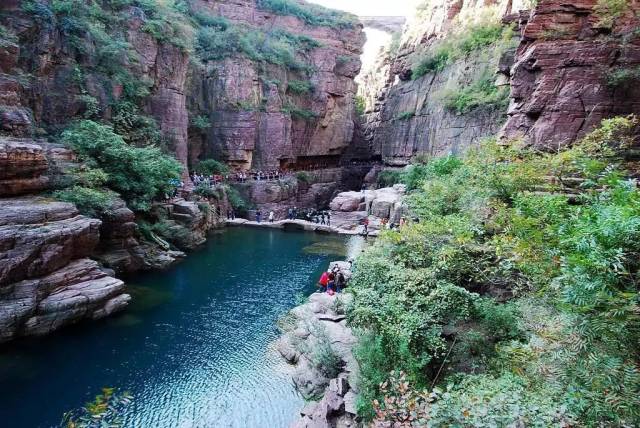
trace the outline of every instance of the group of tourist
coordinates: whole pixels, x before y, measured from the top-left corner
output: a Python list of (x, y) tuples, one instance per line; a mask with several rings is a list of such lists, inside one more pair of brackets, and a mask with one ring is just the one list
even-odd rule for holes
[[(257, 210), (255, 215), (257, 224), (258, 223), (261, 223), (263, 219), (262, 212), (261, 210)], [(267, 219), (269, 223), (274, 223), (275, 219), (275, 215), (274, 211), (270, 211), (268, 214), (268, 215)]]
[(191, 176), (192, 181), (196, 187), (203, 186), (211, 187), (220, 184), (224, 179), (223, 175), (213, 174), (209, 175), (205, 175), (197, 173), (193, 173)]
[(302, 219), (317, 224), (331, 226), (331, 211), (323, 211), (313, 210), (309, 209), (302, 212), (299, 212), (297, 207), (293, 207), (288, 209), (287, 218), (288, 220)]
[(319, 292), (324, 293), (328, 293), (329, 295), (333, 295), (336, 293), (341, 293), (343, 289), (347, 287), (347, 276), (342, 272), (338, 265), (327, 271), (323, 272), (318, 282)]

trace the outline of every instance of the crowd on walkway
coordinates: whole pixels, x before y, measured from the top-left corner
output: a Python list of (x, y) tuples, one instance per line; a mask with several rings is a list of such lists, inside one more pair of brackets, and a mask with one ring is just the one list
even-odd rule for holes
[[(323, 272), (319, 279), (318, 284), (318, 292), (323, 293), (328, 293), (329, 295), (333, 295), (337, 293), (341, 293), (347, 286), (348, 282), (347, 276), (343, 273), (339, 266), (335, 265), (332, 269)], [(352, 264), (351, 260), (349, 263)]]

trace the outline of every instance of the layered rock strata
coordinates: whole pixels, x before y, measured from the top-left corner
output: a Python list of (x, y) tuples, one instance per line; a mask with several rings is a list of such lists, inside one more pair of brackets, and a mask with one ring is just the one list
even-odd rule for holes
[(596, 0), (583, 0), (571, 2), (556, 0), (540, 1), (529, 17), (524, 13), (520, 19), (526, 21), (511, 78), (511, 105), (502, 135), (505, 140), (523, 139), (527, 143), (538, 148), (553, 149), (570, 144), (585, 135), (598, 126), (602, 119), (617, 115), (640, 114), (640, 81), (638, 77), (640, 66), (640, 38), (638, 34), (640, 5), (634, 1), (626, 2), (626, 9), (618, 16), (609, 16), (606, 9), (598, 9)]
[(124, 283), (100, 268), (96, 262), (88, 259), (99, 242), (100, 221), (80, 216), (73, 205), (36, 198), (14, 198), (0, 200), (0, 342), (20, 336), (44, 334), (82, 319), (98, 319), (125, 307), (130, 298), (124, 291)]
[[(302, 36), (312, 45), (296, 54), (296, 60), (306, 65), (304, 70), (295, 70), (282, 66), (252, 60), (238, 53), (222, 60), (206, 61), (201, 70), (193, 70), (189, 86), (189, 108), (192, 114), (206, 116), (213, 126), (204, 133), (194, 132), (191, 141), (191, 163), (205, 157), (221, 158), (242, 169), (265, 169), (317, 163), (326, 163), (335, 165), (352, 140), (354, 129), (356, 83), (354, 79), (361, 69), (360, 56), (364, 42), (364, 34), (359, 24), (350, 27), (311, 25), (296, 17), (280, 15), (259, 8), (255, 0), (194, 1), (193, 5), (198, 12), (224, 18), (233, 25), (267, 34), (284, 31), (294, 37)], [(292, 91), (289, 85), (301, 81), (310, 86), (303, 93)], [(291, 109), (306, 112), (307, 118), (291, 113)]]
[(477, 108), (463, 112), (458, 112), (445, 105), (445, 98), (449, 92), (467, 87), (490, 75), (497, 86), (508, 89), (508, 83), (517, 35), (511, 40), (500, 40), (496, 45), (472, 52), (449, 62), (440, 69), (418, 76), (415, 71), (422, 60), (434, 54), (434, 49), (441, 43), (451, 38), (451, 34), (463, 26), (505, 16), (505, 25), (518, 24), (510, 14), (528, 6), (522, 1), (495, 0), (483, 2), (465, 0), (453, 2), (447, 1), (430, 2), (413, 17), (402, 34), (399, 47), (382, 52), (377, 64), (360, 77), (362, 84), (358, 92), (365, 98), (366, 108), (360, 138), (367, 142), (375, 157), (379, 158), (389, 165), (405, 166), (412, 157), (424, 155), (434, 156), (459, 153), (486, 137), (494, 135), (499, 131), (505, 119), (505, 109), (499, 107)]

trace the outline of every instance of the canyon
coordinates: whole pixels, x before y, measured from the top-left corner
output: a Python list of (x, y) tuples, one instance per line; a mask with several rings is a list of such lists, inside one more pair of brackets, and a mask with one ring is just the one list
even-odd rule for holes
[[(0, 343), (24, 336), (43, 335), (79, 321), (100, 319), (125, 308), (132, 298), (120, 277), (132, 272), (167, 268), (206, 242), (210, 231), (225, 226), (226, 213), (234, 209), (251, 218), (259, 210), (283, 218), (291, 207), (363, 212), (373, 209), (380, 218), (404, 214), (401, 200), (383, 198), (369, 208), (358, 192), (363, 186), (376, 187), (384, 174), (439, 156), (460, 155), (493, 137), (503, 146), (524, 146), (550, 152), (572, 145), (612, 116), (640, 115), (640, 3), (630, 0), (622, 11), (610, 11), (597, 0), (581, 0), (569, 3), (558, 0), (446, 0), (425, 2), (409, 20), (393, 17), (357, 17), (302, 2), (284, 11), (268, 0), (190, 0), (166, 6), (147, 1), (81, 2), (54, 0), (6, 0), (0, 6)], [(103, 183), (96, 187), (112, 196), (107, 209), (92, 213), (58, 197), (60, 190), (76, 187), (81, 175), (96, 168), (95, 162), (64, 144), (64, 133), (79, 121), (90, 121), (105, 126), (133, 148), (153, 147), (182, 166), (177, 195), (158, 192), (149, 207), (141, 209)], [(230, 169), (218, 173), (286, 170), (284, 179), (226, 183), (207, 193), (192, 182), (193, 173), (211, 159)], [(372, 67), (361, 68), (366, 27), (394, 34), (392, 44), (381, 49)], [(311, 423), (308, 409), (301, 426)]]

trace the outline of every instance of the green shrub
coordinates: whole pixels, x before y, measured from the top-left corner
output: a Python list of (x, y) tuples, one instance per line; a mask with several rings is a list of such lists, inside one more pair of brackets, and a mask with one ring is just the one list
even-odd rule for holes
[(254, 61), (263, 61), (288, 68), (297, 71), (306, 71), (309, 66), (299, 59), (304, 57), (304, 53), (320, 45), (316, 40), (306, 36), (298, 36), (280, 29), (276, 29), (266, 32), (243, 26), (230, 24), (226, 26), (205, 26), (200, 28), (197, 33), (196, 52), (201, 60), (218, 60), (241, 53)]
[(594, 8), (595, 14), (599, 19), (598, 24), (600, 27), (612, 29), (619, 18), (623, 16), (629, 8), (628, 0), (598, 0), (596, 5)]
[(129, 144), (141, 147), (153, 145), (158, 146), (162, 144), (162, 135), (155, 120), (151, 117), (141, 114), (137, 105), (129, 101), (121, 101), (113, 104), (113, 113), (112, 120), (114, 131), (118, 134)]
[[(624, 175), (625, 152), (635, 142), (638, 120), (634, 116), (604, 120), (601, 126), (570, 149), (544, 154), (488, 142), (460, 158), (444, 158), (411, 167), (419, 169), (418, 186), (407, 199), (411, 214), (421, 221), (404, 226), (400, 231), (387, 231), (355, 261), (350, 290), (355, 297), (347, 315), (352, 326), (360, 329), (356, 355), (360, 368), (360, 416), (395, 421), (412, 409), (436, 426), (508, 426), (520, 423), (529, 426), (636, 426), (640, 421), (640, 377), (636, 347), (640, 340), (639, 293), (635, 279), (640, 271), (640, 191)], [(384, 400), (393, 382), (384, 383), (393, 369), (407, 374), (401, 402)], [(563, 177), (580, 178), (570, 191), (581, 194), (571, 200), (554, 182)], [(410, 408), (405, 399), (407, 395), (422, 402), (421, 409)], [(512, 298), (508, 303), (498, 303), (492, 295)], [(435, 386), (424, 395), (419, 391)], [(479, 299), (472, 292), (485, 293)]]
[(228, 174), (230, 170), (228, 166), (221, 162), (214, 159), (206, 159), (201, 161), (195, 166), (194, 171), (205, 175), (216, 175), (220, 174), (223, 175)]
[(361, 96), (356, 96), (354, 100), (356, 114), (360, 116), (364, 115), (366, 110), (366, 100)]
[(221, 200), (221, 195), (219, 190), (213, 187), (205, 185), (200, 185), (195, 188), (194, 193), (200, 196), (210, 199), (214, 199)]
[(498, 47), (500, 51), (504, 51), (513, 44), (513, 37), (514, 29), (510, 26), (504, 26), (499, 22), (485, 22), (462, 29), (459, 33), (449, 35), (444, 41), (438, 42), (427, 51), (426, 56), (419, 60), (413, 69), (412, 78), (417, 79), (429, 73), (442, 71), (446, 66), (458, 58), (466, 56), (474, 52), (487, 49), (492, 46)]
[(196, 116), (191, 118), (190, 123), (191, 126), (197, 129), (201, 132), (203, 132), (207, 129), (211, 127), (211, 124), (209, 120), (206, 116), (198, 115)]
[(182, 167), (175, 159), (162, 153), (157, 147), (146, 147), (140, 148), (129, 146), (111, 127), (88, 120), (84, 120), (73, 124), (62, 134), (62, 141), (76, 152), (82, 160), (92, 167), (102, 168), (108, 175), (107, 185), (122, 196), (133, 209), (143, 211), (148, 210), (152, 200), (156, 197), (172, 191), (173, 187), (170, 181), (179, 179)]
[(290, 93), (298, 95), (310, 93), (315, 89), (311, 82), (307, 81), (292, 80), (288, 82), (288, 90)]
[(295, 16), (307, 23), (312, 25), (333, 27), (340, 28), (353, 28), (357, 23), (357, 18), (349, 14), (306, 3), (300, 3), (293, 0), (258, 0), (258, 7), (282, 15), (290, 15)]
[(55, 17), (52, 11), (47, 4), (40, 2), (36, 0), (28, 0), (21, 3), (21, 8), (23, 12), (32, 16), (41, 24), (51, 24)]
[(90, 95), (86, 94), (81, 95), (77, 96), (78, 101), (80, 101), (83, 105), (84, 112), (83, 113), (83, 117), (87, 119), (96, 118), (100, 115), (100, 105), (98, 100), (94, 97)]
[(412, 78), (415, 79), (423, 76), (429, 73), (442, 71), (450, 61), (451, 57), (451, 48), (447, 46), (441, 46), (431, 55), (421, 60), (413, 70)]
[(506, 109), (509, 97), (509, 89), (505, 87), (499, 87), (495, 86), (493, 78), (489, 76), (485, 76), (468, 86), (458, 89), (446, 91), (443, 96), (445, 104), (445, 107), (459, 114), (465, 114), (477, 108)]
[(400, 171), (384, 170), (379, 173), (377, 179), (377, 183), (379, 187), (390, 187), (398, 183), (402, 183), (402, 172)]
[(225, 185), (225, 191), (229, 202), (233, 208), (241, 213), (245, 212), (251, 208), (250, 204), (245, 200), (237, 189), (231, 186)]
[(76, 185), (68, 189), (61, 190), (54, 192), (53, 196), (57, 199), (61, 201), (73, 203), (81, 214), (91, 217), (98, 217), (110, 208), (114, 200), (114, 196), (111, 192)]
[(309, 173), (308, 173), (304, 171), (298, 171), (300, 172), (296, 172), (296, 178), (299, 182), (306, 183), (310, 183), (312, 180), (312, 178)]
[(301, 108), (291, 103), (286, 103), (280, 111), (286, 114), (291, 114), (292, 118), (304, 120), (309, 121), (317, 118), (317, 114), (313, 111)]
[(165, 1), (155, 0), (134, 0), (134, 4), (142, 9), (145, 13), (146, 19), (141, 29), (162, 43), (168, 43), (178, 47), (185, 51), (189, 51), (193, 45), (194, 30), (181, 8), (172, 0)]
[(608, 72), (606, 76), (607, 85), (612, 88), (627, 87), (636, 84), (640, 81), (640, 67), (633, 68), (618, 69)]
[(406, 111), (397, 115), (395, 119), (397, 120), (401, 120), (405, 121), (410, 119), (414, 117), (415, 115), (415, 111)]
[(483, 24), (472, 26), (464, 30), (463, 35), (457, 43), (457, 47), (463, 54), (469, 54), (477, 50), (491, 45), (499, 41), (503, 37), (504, 27), (499, 23), (493, 23), (491, 24)]

